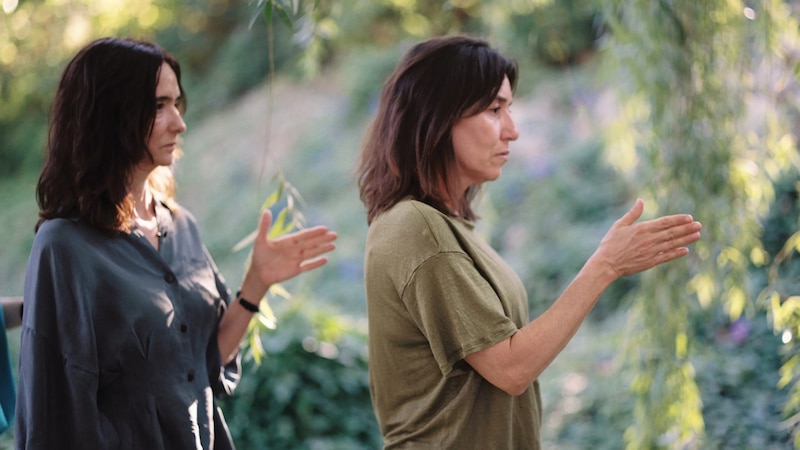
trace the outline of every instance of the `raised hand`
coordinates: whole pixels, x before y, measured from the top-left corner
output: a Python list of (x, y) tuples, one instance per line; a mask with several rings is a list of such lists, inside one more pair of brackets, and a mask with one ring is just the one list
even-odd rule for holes
[(686, 255), (689, 251), (686, 246), (699, 240), (702, 225), (687, 214), (670, 215), (643, 222), (635, 222), (640, 218), (644, 208), (643, 200), (639, 199), (629, 211), (614, 223), (602, 240), (593, 257), (606, 264), (615, 273), (617, 278), (646, 270), (654, 266)]
[(245, 277), (245, 283), (251, 289), (265, 291), (270, 285), (290, 279), (301, 273), (321, 267), (328, 261), (324, 255), (335, 248), (334, 242), (337, 237), (336, 233), (329, 230), (325, 225), (301, 230), (272, 239), (268, 238), (268, 232), (271, 225), (272, 217), (271, 213), (268, 209), (261, 216), (257, 233), (253, 246), (250, 266)]

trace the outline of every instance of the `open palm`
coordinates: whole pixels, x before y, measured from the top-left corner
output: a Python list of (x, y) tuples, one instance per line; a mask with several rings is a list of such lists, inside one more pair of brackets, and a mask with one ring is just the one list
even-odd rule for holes
[(336, 233), (330, 230), (325, 226), (318, 226), (301, 230), (272, 239), (267, 236), (272, 220), (271, 212), (267, 210), (261, 216), (257, 233), (253, 246), (251, 263), (248, 276), (253, 275), (266, 287), (292, 278), (303, 272), (319, 268), (327, 262), (327, 258), (323, 255), (331, 251), (335, 248), (334, 242), (337, 237)]

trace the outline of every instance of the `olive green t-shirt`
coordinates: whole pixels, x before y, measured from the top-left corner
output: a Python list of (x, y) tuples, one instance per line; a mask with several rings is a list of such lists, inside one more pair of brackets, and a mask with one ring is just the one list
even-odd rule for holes
[(464, 361), (464, 357), (509, 338), (528, 322), (528, 306), (525, 288), (515, 273), (489, 245), (475, 232), (471, 223), (450, 217), (421, 202), (404, 200), (376, 218), (368, 230), (365, 260), (365, 281), (369, 327), (369, 362), (372, 399), (386, 449), (540, 449), (541, 401), (537, 380), (521, 396), (513, 397), (489, 383)]

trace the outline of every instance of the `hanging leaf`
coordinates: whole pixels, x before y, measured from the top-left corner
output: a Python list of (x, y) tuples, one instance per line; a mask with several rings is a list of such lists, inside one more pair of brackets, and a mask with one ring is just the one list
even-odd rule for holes
[(271, 286), (268, 292), (271, 295), (275, 296), (280, 297), (287, 300), (291, 298), (291, 294), (280, 284), (276, 284)]
[(289, 208), (285, 208), (280, 211), (278, 215), (273, 222), (273, 223), (269, 232), (269, 238), (274, 238), (285, 234), (294, 228), (290, 220), (287, 225), (287, 219), (289, 212)]
[(242, 250), (250, 245), (254, 242), (257, 235), (257, 230), (254, 230), (244, 238), (235, 244), (232, 249), (233, 252), (238, 252)]
[(279, 201), (284, 192), (284, 186), (281, 182), (278, 187), (264, 202), (261, 207), (262, 212), (263, 211), (271, 207)]
[(271, 23), (273, 10), (273, 1), (271, 0), (267, 0), (263, 11), (264, 19), (266, 23)]
[(287, 12), (283, 7), (277, 7), (276, 10), (277, 15), (282, 22), (286, 25), (289, 30), (294, 31), (294, 24), (291, 18)]

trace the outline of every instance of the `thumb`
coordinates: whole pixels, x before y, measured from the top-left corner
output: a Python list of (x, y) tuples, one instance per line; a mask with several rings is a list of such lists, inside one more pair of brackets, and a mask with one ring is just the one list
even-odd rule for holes
[(258, 239), (263, 240), (267, 239), (269, 230), (271, 225), (272, 217), (271, 211), (267, 208), (262, 214), (259, 221), (258, 230)]
[(642, 199), (637, 199), (635, 203), (632, 208), (619, 219), (618, 222), (621, 225), (631, 225), (637, 221), (641, 217), (644, 208), (644, 204)]

